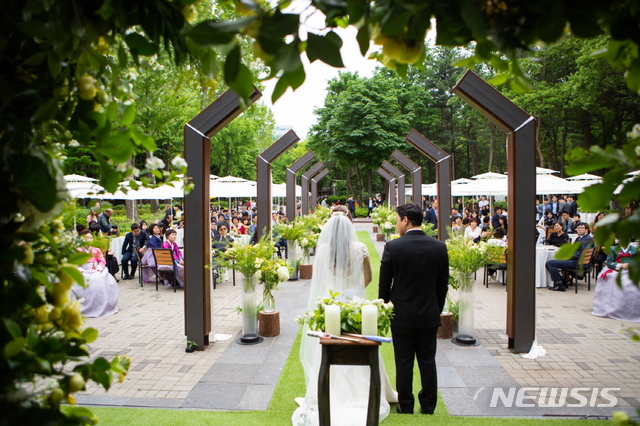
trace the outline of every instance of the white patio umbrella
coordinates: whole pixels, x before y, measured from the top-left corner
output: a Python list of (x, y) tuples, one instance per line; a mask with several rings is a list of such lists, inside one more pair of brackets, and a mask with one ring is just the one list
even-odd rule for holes
[(484, 173), (477, 175), (471, 177), (471, 178), (476, 180), (487, 179), (506, 179), (507, 177), (505, 174), (501, 174), (492, 172), (486, 172), (488, 173)]
[(587, 173), (583, 174), (566, 178), (566, 180), (571, 181), (602, 181), (602, 177), (595, 175)]
[(67, 181), (66, 187), (69, 193), (72, 198), (99, 198), (102, 196), (98, 194), (104, 191), (103, 187), (90, 181)]
[(546, 168), (536, 167), (536, 173), (537, 175), (544, 174), (552, 174), (559, 173), (559, 171), (554, 170)]
[(69, 175), (65, 175), (64, 178), (67, 182), (95, 182), (99, 180), (97, 179), (91, 178), (84, 176), (75, 174), (71, 174)]

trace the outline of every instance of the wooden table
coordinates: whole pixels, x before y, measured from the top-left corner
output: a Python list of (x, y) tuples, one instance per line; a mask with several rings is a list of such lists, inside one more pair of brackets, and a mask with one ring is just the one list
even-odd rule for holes
[(378, 349), (381, 343), (349, 336), (343, 336), (359, 340), (356, 342), (326, 338), (321, 338), (320, 343), (322, 347), (322, 358), (318, 380), (319, 426), (331, 425), (330, 408), (330, 365), (368, 365), (370, 369), (370, 383), (368, 409), (366, 426), (378, 426), (381, 392), (381, 386)]

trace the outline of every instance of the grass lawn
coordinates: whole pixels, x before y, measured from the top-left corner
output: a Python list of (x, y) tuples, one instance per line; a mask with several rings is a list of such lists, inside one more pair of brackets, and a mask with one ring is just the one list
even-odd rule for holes
[[(94, 407), (92, 409), (100, 419), (100, 425), (148, 425), (152, 426), (171, 425), (189, 426), (194, 425), (234, 425), (251, 426), (290, 425), (292, 412), (297, 408), (293, 398), (304, 396), (305, 390), (303, 370), (298, 360), (300, 333), (295, 341), (267, 411), (233, 412), (211, 411)], [(585, 420), (481, 418), (465, 417), (453, 417), (449, 415), (443, 400), (439, 398), (435, 415), (427, 416), (418, 414), (410, 415), (395, 414), (395, 406), (392, 406), (392, 413), (382, 424), (387, 426), (406, 425), (478, 425), (513, 426), (537, 424), (542, 425), (585, 425)], [(378, 292), (377, 288), (380, 258), (367, 232), (359, 230), (358, 238), (368, 246), (373, 273), (372, 283), (367, 287), (366, 294), (368, 299), (376, 299)], [(395, 383), (395, 369), (393, 365), (393, 349), (391, 344), (382, 344), (381, 350), (386, 369), (392, 383)], [(417, 394), (419, 373), (416, 366), (414, 373), (414, 393)]]

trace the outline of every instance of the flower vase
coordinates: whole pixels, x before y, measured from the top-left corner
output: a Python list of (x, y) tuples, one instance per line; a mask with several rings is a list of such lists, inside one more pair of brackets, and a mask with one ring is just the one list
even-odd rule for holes
[(263, 311), (266, 313), (271, 313), (275, 312), (275, 299), (272, 290), (270, 289), (265, 288), (263, 291)]
[(237, 343), (247, 345), (260, 343), (263, 339), (259, 336), (258, 331), (257, 311), (256, 296), (255, 292), (256, 288), (256, 278), (252, 275), (244, 275), (242, 282), (243, 289), (242, 300), (242, 334), (236, 341)]
[(459, 273), (457, 277), (459, 284), (459, 313), (458, 334), (455, 339), (455, 343), (462, 345), (477, 345), (479, 343), (475, 337), (474, 324), (474, 274), (465, 274)]
[(288, 241), (289, 246), (288, 249), (288, 260), (293, 270), (293, 272), (289, 281), (293, 281), (298, 280), (297, 272), (297, 264), (296, 253), (297, 245), (295, 241)]

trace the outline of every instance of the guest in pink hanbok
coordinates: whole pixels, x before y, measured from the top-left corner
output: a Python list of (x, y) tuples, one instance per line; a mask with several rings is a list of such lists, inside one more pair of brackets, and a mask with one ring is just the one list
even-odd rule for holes
[[(70, 297), (79, 299), (81, 303), (81, 314), (87, 317), (99, 317), (111, 315), (118, 312), (117, 306), (119, 295), (118, 285), (115, 279), (108, 271), (106, 267), (106, 262), (102, 252), (99, 248), (90, 246), (82, 250), (90, 253), (91, 257), (80, 269), (85, 279), (85, 287), (82, 287), (76, 283), (71, 289), (72, 293)], [(83, 230), (80, 235), (90, 244), (93, 240), (93, 236), (89, 230)]]
[(176, 275), (179, 283), (184, 289), (184, 258), (180, 249), (175, 241), (177, 237), (177, 232), (171, 228), (166, 231), (165, 237), (166, 241), (163, 243), (162, 248), (171, 249), (174, 261), (174, 264), (177, 270), (177, 274)]

